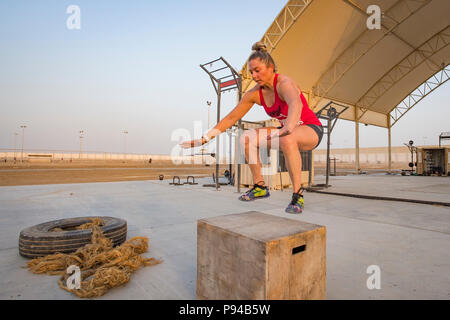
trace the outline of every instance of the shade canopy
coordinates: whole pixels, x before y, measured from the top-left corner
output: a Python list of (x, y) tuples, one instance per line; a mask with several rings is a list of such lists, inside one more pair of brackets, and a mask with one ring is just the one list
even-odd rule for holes
[[(450, 0), (291, 0), (284, 7), (261, 39), (267, 46), (277, 65), (278, 72), (287, 75), (296, 81), (307, 98), (312, 111), (317, 111), (331, 101), (349, 107), (339, 118), (389, 128), (419, 101), (449, 79), (450, 41)], [(243, 92), (247, 91), (255, 85), (248, 71), (246, 62), (241, 71), (243, 82)], [(377, 8), (369, 7), (375, 3), (381, 10), (381, 21), (377, 30), (368, 28), (376, 25)]]

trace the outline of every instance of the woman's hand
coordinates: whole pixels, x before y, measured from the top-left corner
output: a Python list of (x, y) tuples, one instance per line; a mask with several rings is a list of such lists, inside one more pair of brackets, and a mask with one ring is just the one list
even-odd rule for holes
[(179, 144), (182, 148), (186, 149), (195, 147), (200, 146), (202, 146), (204, 143), (205, 142), (203, 138), (200, 138), (202, 139), (198, 139), (189, 141), (184, 141)]
[(290, 129), (289, 130), (288, 126), (285, 126), (278, 130), (277, 136), (280, 137), (282, 137), (290, 134), (294, 131)]
[(270, 133), (267, 138), (269, 140), (277, 138), (279, 138), (283, 137), (292, 133), (292, 130), (290, 130), (286, 127), (282, 127), (281, 129), (271, 130)]

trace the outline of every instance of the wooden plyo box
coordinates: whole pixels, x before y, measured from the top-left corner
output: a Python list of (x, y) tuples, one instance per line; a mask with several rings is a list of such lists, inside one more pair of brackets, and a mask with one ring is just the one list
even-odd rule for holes
[(197, 299), (257, 299), (261, 300), (270, 299), (326, 299), (326, 227), (280, 217), (251, 211), (243, 213), (198, 220), (197, 227)]

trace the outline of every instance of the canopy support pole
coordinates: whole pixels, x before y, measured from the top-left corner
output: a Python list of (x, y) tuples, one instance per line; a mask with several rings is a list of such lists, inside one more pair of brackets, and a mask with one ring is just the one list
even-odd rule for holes
[(391, 135), (391, 127), (390, 114), (387, 115), (387, 120), (388, 138), (388, 174), (391, 174), (392, 172), (392, 154)]
[(355, 168), (356, 174), (360, 174), (359, 151), (359, 125), (358, 112), (358, 108), (356, 105), (354, 108), (355, 112), (354, 116), (355, 120)]

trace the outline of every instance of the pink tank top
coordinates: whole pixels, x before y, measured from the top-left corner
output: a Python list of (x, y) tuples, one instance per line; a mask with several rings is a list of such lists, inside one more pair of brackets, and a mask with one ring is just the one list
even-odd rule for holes
[[(278, 74), (275, 74), (273, 89), (274, 88), (275, 99), (274, 104), (270, 107), (267, 106), (264, 100), (261, 86), (259, 89), (259, 94), (261, 103), (264, 108), (266, 112), (270, 117), (275, 118), (279, 120), (282, 126), (284, 126), (288, 115), (288, 106), (287, 102), (281, 100), (278, 95), (276, 87), (277, 83)], [(322, 126), (322, 124), (314, 113), (309, 107), (307, 101), (304, 96), (302, 92), (300, 92), (300, 98), (303, 105), (302, 112), (299, 121), (300, 125), (314, 124), (315, 125)]]

